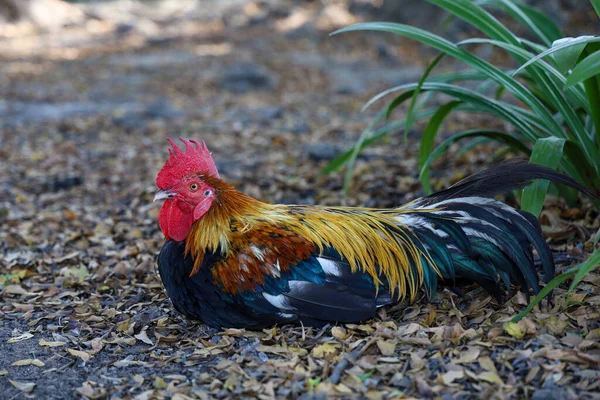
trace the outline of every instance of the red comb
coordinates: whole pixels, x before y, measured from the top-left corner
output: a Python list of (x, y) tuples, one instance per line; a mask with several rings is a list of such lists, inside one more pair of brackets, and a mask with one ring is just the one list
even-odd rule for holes
[(156, 183), (159, 188), (164, 189), (171, 187), (180, 182), (183, 177), (192, 174), (205, 174), (216, 178), (220, 178), (214, 161), (204, 142), (199, 142), (192, 139), (187, 139), (179, 137), (185, 146), (185, 152), (182, 151), (171, 138), (167, 138), (172, 147), (169, 150), (170, 156), (157, 176)]

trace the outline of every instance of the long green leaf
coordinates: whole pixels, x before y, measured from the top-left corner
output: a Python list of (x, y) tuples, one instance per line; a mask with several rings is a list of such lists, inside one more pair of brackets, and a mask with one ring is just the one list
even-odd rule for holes
[[(562, 157), (565, 139), (553, 137), (538, 139), (534, 146), (530, 159), (531, 163), (543, 165), (555, 169), (557, 168)], [(521, 208), (537, 217), (541, 211), (545, 198), (548, 189), (549, 181), (545, 180), (539, 180), (534, 182), (523, 190), (521, 204)]]
[[(526, 87), (518, 81), (508, 76), (505, 72), (482, 59), (462, 49), (458, 46), (443, 38), (421, 29), (401, 24), (381, 22), (376, 23), (367, 23), (355, 24), (332, 33), (335, 34), (346, 32), (367, 30), (388, 32), (412, 38), (437, 49), (449, 55), (462, 61), (473, 68), (483, 73), (503, 86), (516, 97), (530, 107), (534, 113), (540, 116), (540, 120), (553, 135), (560, 136), (562, 133), (562, 129), (553, 119), (551, 115), (540, 100)], [(435, 0), (435, 3), (441, 2), (447, 4), (447, 0)], [(513, 37), (509, 30), (510, 37)]]
[[(453, 109), (461, 105), (464, 101), (452, 101), (438, 108), (436, 112), (429, 121), (422, 135), (419, 147), (418, 164), (419, 172), (431, 153), (437, 133), (443, 122)], [(428, 171), (420, 176), (421, 183), (426, 194), (431, 194), (432, 190), (430, 184)]]

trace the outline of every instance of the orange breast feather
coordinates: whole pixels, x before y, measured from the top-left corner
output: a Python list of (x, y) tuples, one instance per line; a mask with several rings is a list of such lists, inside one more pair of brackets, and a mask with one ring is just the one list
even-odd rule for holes
[(257, 285), (262, 285), (265, 281), (265, 276), (270, 275), (277, 278), (283, 272), (289, 271), (292, 266), (309, 257), (317, 250), (315, 244), (306, 239), (282, 225), (263, 224), (254, 227), (250, 230), (243, 232), (234, 226), (231, 243), (231, 248), (225, 259), (217, 263), (212, 270), (212, 274), (215, 280), (223, 289), (226, 293), (235, 294), (243, 291), (255, 289)]

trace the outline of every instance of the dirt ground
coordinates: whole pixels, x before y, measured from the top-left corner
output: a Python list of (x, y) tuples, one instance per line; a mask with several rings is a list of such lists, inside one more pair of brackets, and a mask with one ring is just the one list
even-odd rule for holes
[[(511, 331), (502, 326), (527, 304), (523, 294), (516, 291), (506, 304), (499, 305), (474, 286), (463, 288), (463, 296), (446, 288), (429, 303), (401, 304), (382, 311), (378, 319), (360, 324), (313, 329), (287, 326), (256, 332), (232, 329), (217, 331), (179, 316), (168, 301), (154, 267), (163, 239), (157, 224), (159, 204), (153, 204), (154, 180), (168, 153), (166, 136), (205, 139), (224, 178), (249, 195), (271, 202), (391, 207), (422, 195), (416, 165), (418, 125), (405, 144), (399, 132), (359, 156), (355, 179), (346, 198), (343, 192), (343, 174), (321, 175), (320, 168), (354, 143), (378, 109), (359, 112), (366, 100), (384, 88), (416, 80), (435, 53), (398, 38), (373, 34), (327, 35), (336, 28), (369, 17), (358, 8), (350, 12), (343, 2), (284, 2), (268, 5), (240, 0), (228, 5), (212, 0), (200, 7), (144, 6), (126, 0), (84, 7), (83, 19), (67, 28), (34, 34), (29, 26), (2, 27), (0, 45), (0, 241), (0, 398), (78, 399), (83, 398), (143, 399), (238, 398), (484, 398), (597, 399), (600, 386), (600, 275), (590, 274), (566, 304), (566, 287), (556, 291), (551, 305), (538, 309)], [(541, 217), (554, 249), (567, 259), (583, 258), (591, 248), (590, 236), (598, 224), (597, 214), (587, 203), (575, 209), (551, 199)], [(442, 188), (489, 163), (497, 149), (479, 146), (462, 155), (455, 149), (432, 170), (435, 187)], [(485, 119), (458, 117), (445, 128), (494, 123)]]

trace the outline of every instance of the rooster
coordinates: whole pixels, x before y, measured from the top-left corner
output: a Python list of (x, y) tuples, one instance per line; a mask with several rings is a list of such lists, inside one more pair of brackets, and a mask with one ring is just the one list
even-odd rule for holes
[(521, 161), (507, 161), (465, 179), (445, 190), (413, 201), (399, 208), (383, 209), (266, 204), (244, 194), (221, 179), (213, 159), (204, 142), (180, 138), (185, 147), (185, 153), (170, 139), (170, 156), (157, 176), (156, 183), (159, 189), (153, 200), (164, 200), (159, 216), (159, 225), (166, 239), (158, 257), (159, 273), (167, 293), (176, 309), (187, 316), (216, 328), (229, 327), (259, 329), (277, 324), (300, 323), (306, 326), (321, 326), (328, 323), (351, 323), (374, 317), (378, 308), (406, 299), (414, 301), (421, 287), (429, 299), (434, 295), (439, 281), (454, 283), (458, 279), (476, 282), (500, 302), (513, 282), (520, 284), (527, 296), (540, 290), (538, 274), (534, 265), (533, 248), (540, 259), (545, 283), (554, 276), (555, 267), (551, 252), (542, 236), (538, 220), (529, 213), (517, 210), (493, 198), (496, 194), (525, 187), (533, 179), (546, 179), (569, 185), (591, 196), (596, 195), (572, 179), (545, 167)]

